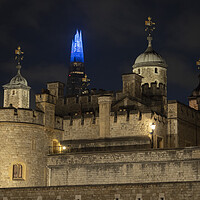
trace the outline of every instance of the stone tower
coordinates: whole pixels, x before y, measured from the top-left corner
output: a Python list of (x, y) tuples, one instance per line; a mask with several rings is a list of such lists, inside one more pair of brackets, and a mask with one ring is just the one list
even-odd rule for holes
[(161, 84), (165, 85), (166, 88), (167, 84), (167, 65), (165, 61), (158, 53), (153, 50), (152, 43), (152, 37), (151, 32), (152, 32), (154, 28), (151, 26), (154, 24), (151, 20), (151, 18), (148, 19), (150, 20), (145, 22), (145, 23), (147, 27), (146, 30), (149, 30), (149, 34), (147, 38), (148, 42), (148, 46), (144, 53), (140, 54), (135, 61), (134, 65), (133, 66), (133, 72), (142, 76), (143, 77), (142, 81), (142, 85), (148, 83), (149, 86), (151, 86), (151, 83), (157, 83), (157, 85), (158, 87), (160, 83)]
[(145, 21), (146, 29), (144, 30), (149, 32), (147, 38), (148, 42), (148, 46), (144, 53), (141, 54), (137, 57), (133, 66), (133, 73), (135, 73), (143, 77), (142, 80), (141, 84), (142, 88), (142, 94), (148, 98), (152, 98), (149, 104), (154, 107), (157, 112), (167, 113), (167, 65), (164, 59), (156, 52), (154, 50), (152, 46), (152, 31), (156, 28), (154, 27), (155, 23), (152, 22), (150, 17), (149, 16), (148, 21)]
[(16, 68), (17, 68), (17, 75), (11, 79), (10, 83), (3, 85), (4, 91), (4, 101), (3, 105), (4, 107), (8, 107), (12, 106), (16, 108), (29, 108), (30, 104), (30, 91), (31, 87), (29, 87), (27, 82), (25, 78), (23, 77), (22, 76), (20, 71), (21, 67), (21, 63), (19, 62), (24, 58), (20, 55), (24, 53), (22, 51), (21, 53), (21, 48), (19, 46), (18, 49), (15, 51), (16, 55), (16, 59), (18, 60)]
[(189, 106), (195, 109), (196, 110), (200, 110), (200, 73), (198, 77), (199, 79), (199, 84), (192, 92), (191, 96), (188, 97), (189, 102)]
[(80, 30), (80, 34), (78, 30), (74, 38), (74, 40), (72, 40), (71, 54), (70, 65), (67, 82), (66, 88), (66, 92), (67, 96), (79, 95), (85, 93), (87, 90), (88, 82), (90, 81), (85, 73), (84, 58), (83, 48), (82, 35), (81, 31)]

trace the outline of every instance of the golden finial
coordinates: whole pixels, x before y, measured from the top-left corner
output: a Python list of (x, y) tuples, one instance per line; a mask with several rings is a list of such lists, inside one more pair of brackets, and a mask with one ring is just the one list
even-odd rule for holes
[(18, 65), (20, 65), (20, 63), (23, 59), (24, 58), (23, 56), (24, 52), (21, 51), (21, 47), (19, 45), (15, 51), (15, 56), (16, 54), (15, 59), (16, 60)]
[(200, 58), (197, 62), (196, 60), (196, 64), (198, 67), (199, 70), (200, 68)]
[(150, 36), (152, 35), (150, 34), (154, 31), (152, 30), (155, 30), (155, 24), (156, 23), (152, 22), (152, 18), (149, 16), (147, 21), (145, 21), (145, 27), (146, 25), (145, 31), (148, 31), (149, 35)]

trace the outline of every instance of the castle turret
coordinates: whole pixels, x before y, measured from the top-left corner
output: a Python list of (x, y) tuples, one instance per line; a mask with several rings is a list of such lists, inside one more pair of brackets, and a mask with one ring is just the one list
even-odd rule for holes
[(133, 73), (129, 73), (131, 74), (124, 74), (122, 75), (123, 87), (123, 94), (128, 95), (132, 97), (141, 98), (141, 85), (142, 77), (140, 75)]
[[(199, 79), (199, 83), (197, 87), (193, 90), (191, 96), (188, 97), (189, 102), (189, 106), (195, 109), (196, 110), (200, 110), (200, 73), (198, 77)], [(200, 58), (199, 61), (196, 62), (196, 63), (198, 67), (199, 70), (200, 68)]]
[(152, 43), (152, 38), (153, 40), (151, 33), (154, 29), (153, 25), (156, 24), (152, 22), (150, 16), (145, 23), (146, 27), (147, 25), (146, 31), (149, 31), (148, 37), (147, 38), (148, 42), (148, 46), (144, 53), (141, 54), (137, 57), (133, 66), (133, 72), (142, 76), (143, 77), (142, 81), (142, 85), (148, 83), (149, 86), (151, 86), (151, 83), (156, 83), (158, 87), (160, 83), (161, 84), (165, 85), (166, 88), (167, 84), (167, 65), (165, 61), (158, 53), (153, 50)]
[(27, 82), (25, 78), (23, 77), (22, 76), (20, 71), (21, 67), (21, 60), (23, 60), (23, 52), (22, 52), (20, 47), (18, 47), (17, 50), (15, 50), (16, 57), (15, 58), (17, 61), (17, 65), (16, 67), (18, 71), (17, 70), (17, 75), (11, 79), (10, 83), (3, 85), (4, 91), (4, 101), (3, 105), (4, 107), (8, 107), (12, 106), (16, 108), (29, 108), (30, 104), (30, 91), (31, 87), (29, 87)]
[(83, 46), (82, 37), (82, 33), (77, 30), (77, 32), (74, 38), (74, 40), (72, 40), (71, 54), (70, 65), (67, 82), (66, 88), (66, 92), (67, 96), (79, 95), (86, 92), (87, 90), (88, 82), (90, 81), (85, 73), (84, 60)]
[(56, 96), (50, 94), (49, 90), (44, 90), (43, 89), (42, 94), (36, 94), (35, 97), (36, 108), (41, 111), (44, 112), (44, 125), (49, 128), (54, 128), (55, 116), (55, 110), (56, 100)]

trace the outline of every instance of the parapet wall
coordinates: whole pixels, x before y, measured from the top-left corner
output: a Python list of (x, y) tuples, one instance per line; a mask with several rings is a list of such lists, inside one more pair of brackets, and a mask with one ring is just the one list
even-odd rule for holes
[(147, 83), (143, 85), (142, 86), (142, 93), (148, 96), (155, 95), (161, 96), (160, 95), (166, 96), (167, 92), (166, 90), (166, 86), (164, 84), (160, 83), (159, 82), (159, 86), (157, 86), (157, 83), (151, 83), (150, 87), (148, 83)]
[(163, 181), (168, 182), (196, 181), (200, 181), (200, 174), (199, 170), (200, 164), (200, 147), (193, 147), (195, 148), (171, 149), (135, 150), (124, 152), (113, 152), (85, 153), (74, 154), (76, 153), (70, 153), (58, 156), (49, 156), (47, 165), (51, 168), (51, 185), (82, 185), (117, 184), (142, 183), (140, 184), (149, 183), (162, 183)]
[(13, 122), (30, 123), (42, 125), (44, 124), (43, 121), (43, 117), (44, 113), (39, 111), (37, 111), (26, 109), (5, 108), (1, 108), (3, 109), (0, 109), (0, 122)]
[(170, 199), (177, 200), (187, 200), (192, 199), (196, 200), (200, 199), (199, 189), (200, 187), (200, 182), (190, 182), (168, 183), (162, 182), (164, 183), (136, 184), (125, 184), (105, 185), (91, 186), (93, 185), (81, 186), (76, 186), (42, 187), (19, 188), (15, 188), (0, 189), (0, 198), (4, 200), (13, 200), (24, 199), (35, 200), (79, 200), (89, 200), (93, 199), (104, 200), (133, 200), (137, 199), (150, 200), (150, 199), (157, 200), (166, 200)]
[[(111, 111), (110, 120), (110, 125), (109, 136), (105, 137), (115, 137), (138, 136), (144, 136), (144, 135), (148, 136), (151, 131), (151, 125), (154, 121), (156, 123), (156, 127), (155, 134), (161, 135), (165, 141), (167, 122), (166, 118), (159, 115), (155, 113), (143, 113), (136, 111), (127, 111), (121, 110), (115, 113)], [(86, 113), (85, 114), (68, 117), (64, 119), (64, 140), (81, 139), (96, 139), (100, 137), (99, 128), (99, 116), (94, 116), (94, 114)]]
[(176, 101), (168, 101), (168, 133), (170, 142), (169, 146), (173, 147), (196, 146), (200, 145), (200, 113), (194, 109), (188, 106)]

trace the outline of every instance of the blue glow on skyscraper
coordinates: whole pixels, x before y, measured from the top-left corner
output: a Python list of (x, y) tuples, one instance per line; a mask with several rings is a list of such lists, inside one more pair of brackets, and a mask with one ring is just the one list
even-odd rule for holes
[(81, 30), (79, 34), (79, 32), (78, 29), (74, 37), (74, 40), (72, 40), (71, 55), (70, 63), (71, 62), (84, 62), (83, 46), (82, 39), (82, 34)]

